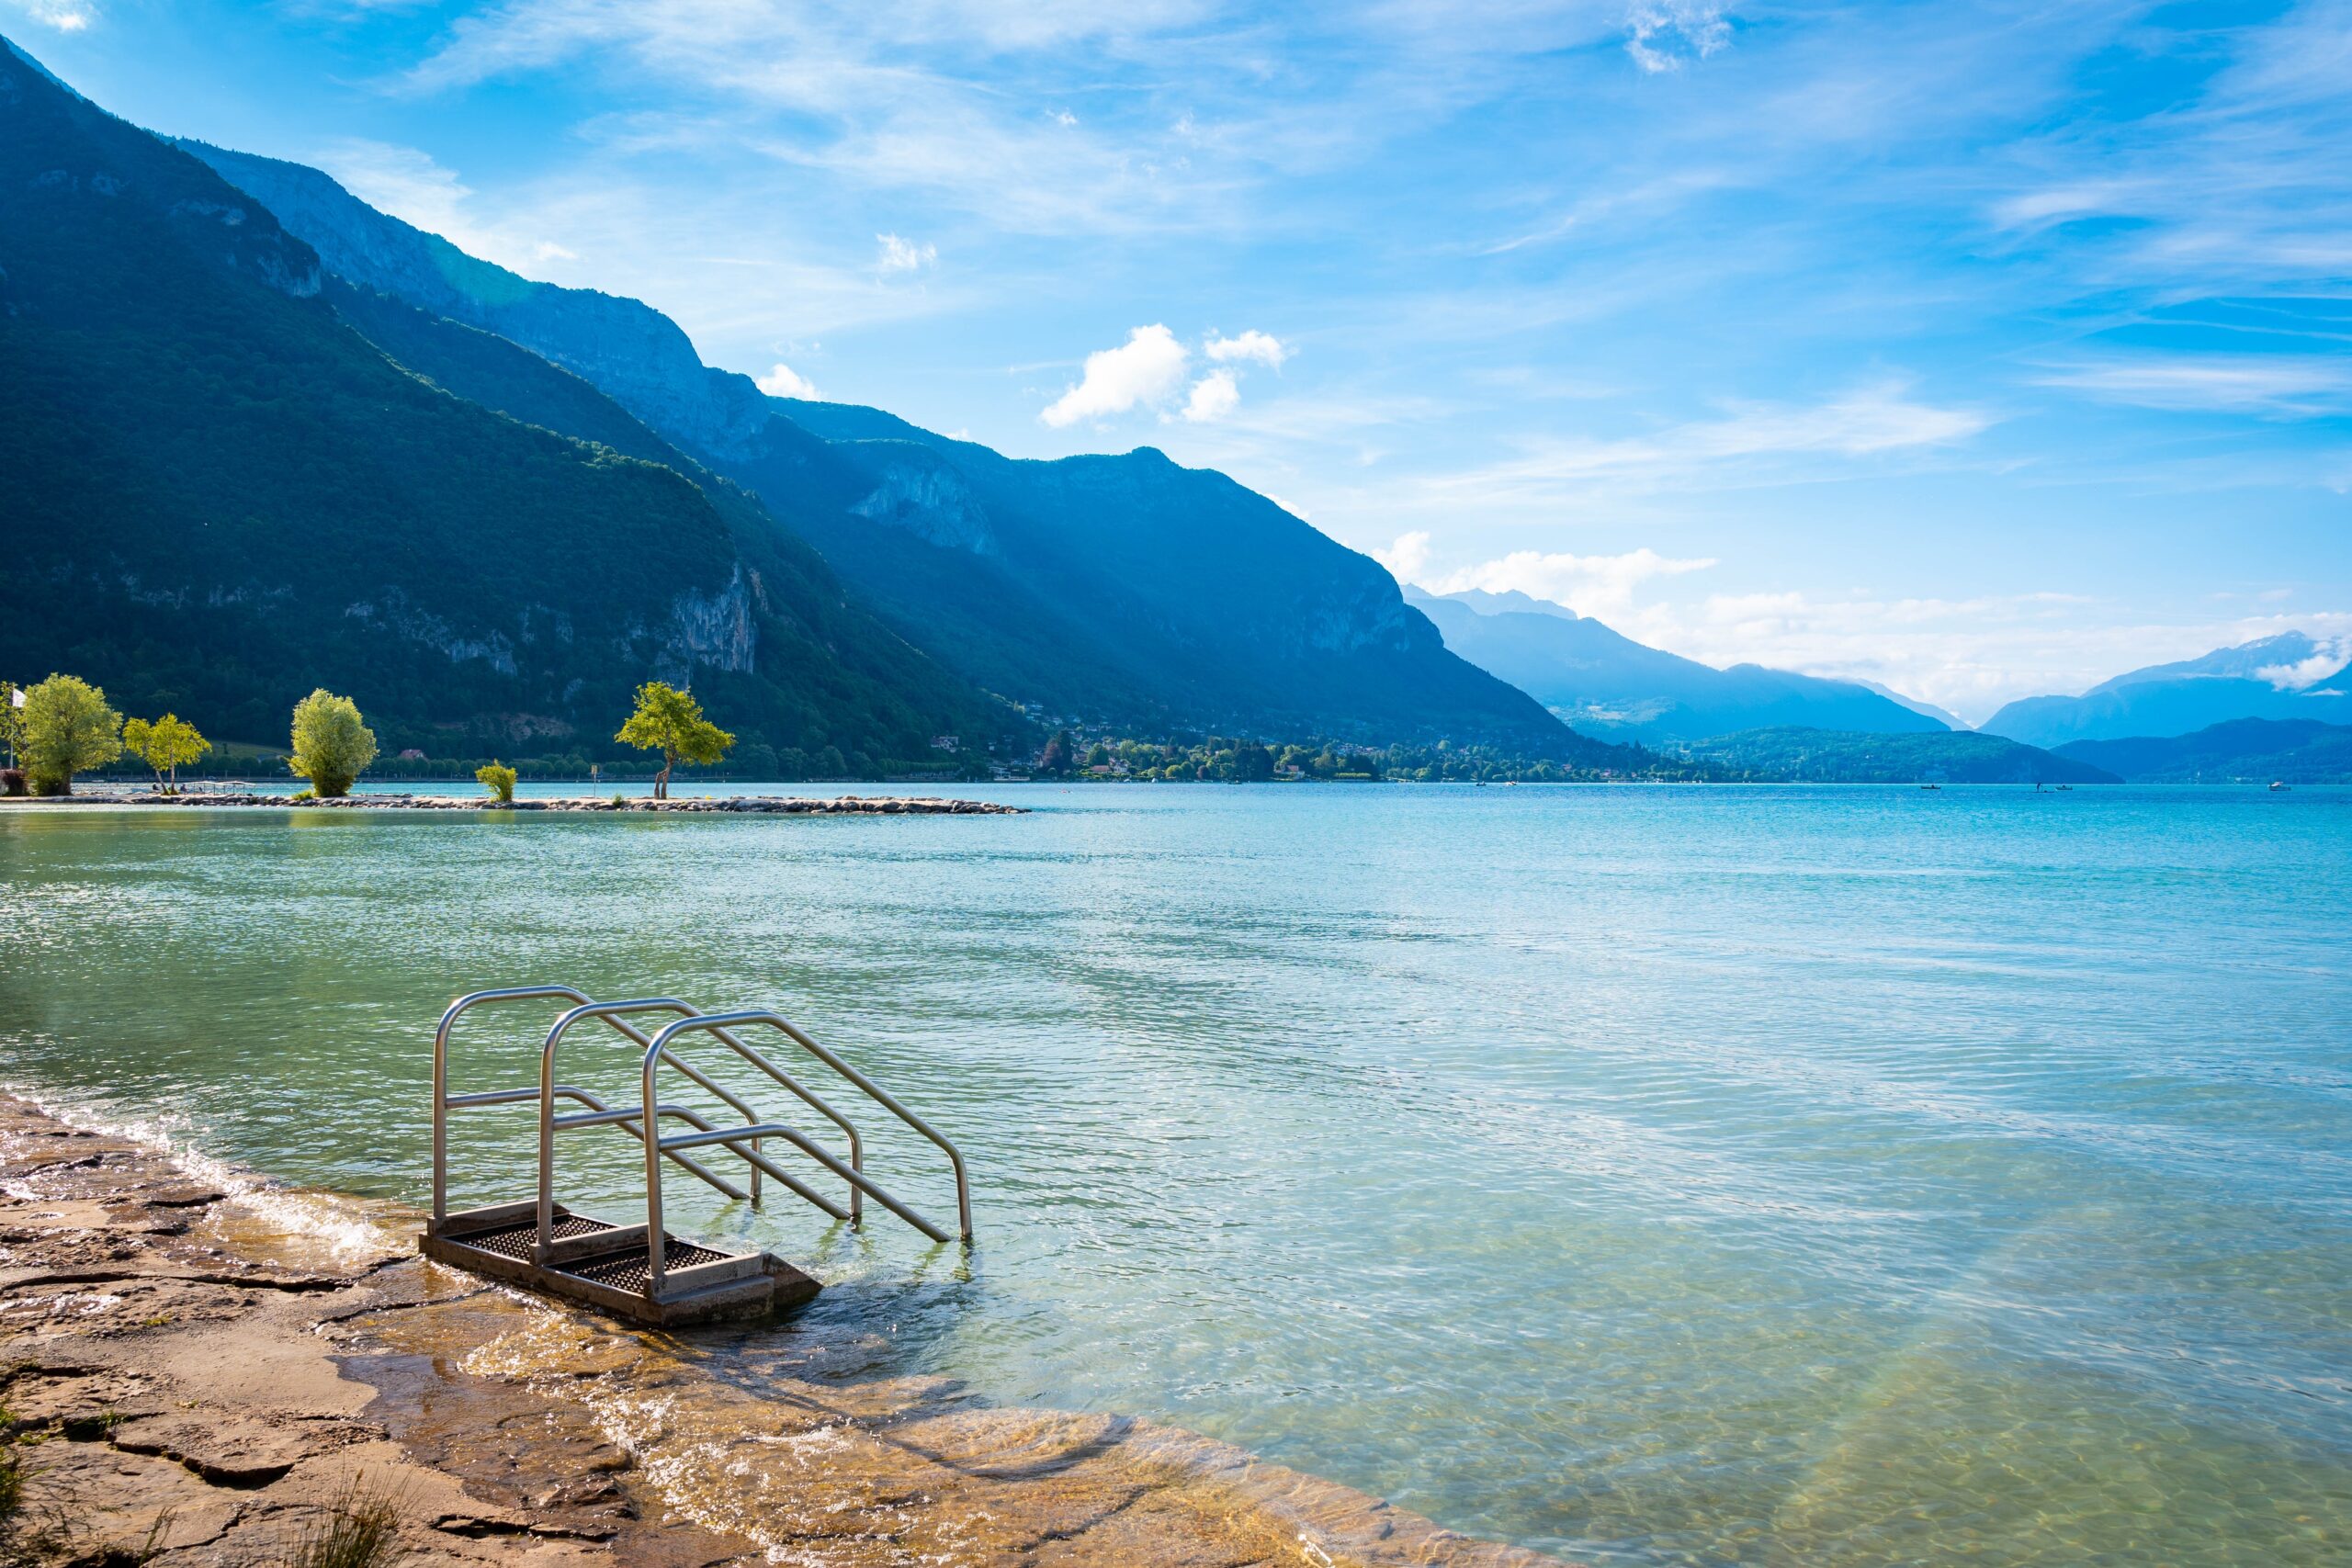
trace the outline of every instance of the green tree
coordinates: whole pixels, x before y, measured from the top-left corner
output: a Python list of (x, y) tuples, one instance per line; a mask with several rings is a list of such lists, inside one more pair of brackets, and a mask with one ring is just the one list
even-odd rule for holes
[(1246, 741), (1238, 745), (1235, 755), (1236, 768), (1240, 779), (1246, 782), (1266, 782), (1273, 776), (1274, 758), (1267, 747), (1253, 741)]
[(615, 737), (618, 741), (645, 750), (660, 750), (664, 761), (653, 792), (656, 799), (666, 799), (672, 770), (680, 761), (707, 765), (721, 761), (736, 738), (707, 720), (691, 694), (659, 682), (649, 682), (637, 688), (637, 708)]
[(158, 788), (172, 794), (176, 792), (176, 768), (200, 761), (209, 744), (193, 726), (169, 713), (153, 723), (138, 718), (128, 719), (122, 729), (123, 747), (145, 761), (156, 774)]
[(517, 771), (494, 761), (477, 770), (475, 775), (477, 781), (488, 789), (495, 800), (502, 803), (512, 803), (517, 777)]
[(1048, 740), (1039, 757), (1037, 767), (1038, 773), (1057, 776), (1067, 774), (1072, 766), (1073, 740), (1066, 729), (1057, 731)]
[(69, 795), (73, 774), (113, 762), (122, 752), (120, 716), (106, 703), (104, 693), (75, 676), (55, 674), (29, 689), (19, 715), (23, 760), (35, 794)]
[(344, 795), (377, 754), (377, 740), (352, 700), (329, 693), (321, 687), (299, 703), (293, 709), (291, 773), (311, 782), (313, 793), (322, 798)]

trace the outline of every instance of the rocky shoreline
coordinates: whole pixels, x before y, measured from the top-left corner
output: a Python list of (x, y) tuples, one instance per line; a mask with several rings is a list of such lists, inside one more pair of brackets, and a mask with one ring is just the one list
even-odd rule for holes
[(0, 1430), (26, 1481), (21, 1512), (0, 1533), (0, 1562), (199, 1567), (282, 1563), (357, 1485), (396, 1511), (401, 1562), (706, 1567), (716, 1564), (1170, 1565), (1173, 1568), (1544, 1568), (1553, 1559), (1460, 1536), (1373, 1498), (1185, 1431), (1126, 1417), (990, 1408), (943, 1380), (862, 1376), (873, 1348), (785, 1325), (729, 1333), (729, 1347), (758, 1351), (759, 1380), (718, 1378), (703, 1364), (713, 1340), (648, 1334), (504, 1291), (414, 1256), (414, 1216), (388, 1206), (275, 1188), (250, 1174), (178, 1159), (137, 1138), (72, 1125), (24, 1100), (0, 1094)]
[(502, 803), (485, 796), (407, 794), (375, 794), (306, 799), (254, 793), (190, 793), (169, 795), (148, 792), (19, 798), (0, 803), (17, 808), (124, 806), (168, 807), (266, 807), (284, 809), (390, 809), (481, 812), (627, 812), (821, 815), (1024, 815), (1028, 808), (998, 803), (943, 797), (843, 796), (826, 798), (792, 796), (704, 796), (665, 799), (572, 796), (525, 798)]

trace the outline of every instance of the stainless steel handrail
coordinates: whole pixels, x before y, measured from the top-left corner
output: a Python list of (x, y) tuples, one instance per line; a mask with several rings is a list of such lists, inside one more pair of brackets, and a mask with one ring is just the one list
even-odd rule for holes
[[(474, 1007), (489, 1003), (564, 996), (579, 1005), (592, 1000), (569, 986), (538, 986), (487, 990), (458, 997), (447, 1007), (436, 1029), (433, 1064), (433, 1120), (432, 1220), (436, 1228), (447, 1219), (447, 1163), (446, 1112), (451, 1106), (447, 1091), (447, 1049), (451, 1030), (458, 1016)], [(475, 1098), (471, 1103), (489, 1103)]]
[[(541, 1073), (542, 1121), (540, 1145), (540, 1178), (541, 1246), (545, 1245), (551, 1222), (552, 1183), (552, 1106), (546, 1100), (553, 1080), (555, 1050), (572, 1024), (593, 1016), (616, 1026), (641, 1046), (651, 1043), (642, 1032), (621, 1021), (623, 1014), (666, 1010), (690, 1017), (701, 1016), (700, 1010), (673, 998), (658, 998), (622, 1002), (588, 1004), (567, 1012), (552, 1028), (544, 1047)], [(842, 1113), (789, 1075), (771, 1067), (770, 1076), (842, 1130), (848, 1141), (850, 1168), (862, 1170), (862, 1139), (854, 1124)], [(752, 1124), (761, 1119), (751, 1105), (673, 1053), (668, 1060), (692, 1080), (729, 1104)], [(848, 1219), (854, 1224), (862, 1224), (862, 1191), (852, 1184)], [(758, 1203), (760, 1174), (775, 1168), (762, 1161), (752, 1161), (752, 1202)], [(740, 1052), (749, 1050), (724, 1029), (713, 1032)], [(841, 1212), (829, 1203), (820, 1205), (839, 1219)], [(806, 1190), (792, 1182), (794, 1191), (805, 1193)], [(758, 1139), (752, 1139), (752, 1149), (758, 1153)]]
[[(862, 1074), (775, 1012), (758, 1010), (687, 1017), (665, 1026), (648, 1045), (641, 1058), (642, 1105), (659, 1107), (655, 1086), (657, 1069), (665, 1058), (676, 1061), (669, 1043), (689, 1031), (712, 1032), (747, 1060), (779, 1081), (789, 1083), (788, 1077), (762, 1054), (730, 1034), (734, 1026), (756, 1023), (775, 1027), (948, 1154), (956, 1181), (961, 1239), (968, 1245), (972, 1237), (967, 1177), (961, 1155), (947, 1139)], [(649, 1293), (658, 1293), (665, 1274), (661, 1158), (685, 1147), (738, 1140), (752, 1134), (782, 1136), (935, 1241), (947, 1242), (948, 1235), (867, 1179), (861, 1170), (845, 1167), (803, 1135), (781, 1123), (764, 1123), (757, 1127), (664, 1138), (656, 1134), (646, 1142)]]
[[(661, 1161), (672, 1160), (731, 1199), (757, 1201), (763, 1172), (837, 1220), (860, 1223), (865, 1194), (937, 1242), (950, 1235), (874, 1183), (863, 1171), (861, 1135), (847, 1117), (731, 1032), (738, 1025), (757, 1023), (776, 1029), (945, 1152), (956, 1181), (960, 1238), (968, 1246), (973, 1235), (967, 1177), (963, 1158), (952, 1143), (877, 1085), (777, 1013), (759, 1009), (707, 1016), (677, 998), (659, 998), (602, 1004), (569, 986), (547, 985), (485, 990), (455, 998), (435, 1031), (433, 1069), (433, 1219), (435, 1229), (447, 1219), (447, 1114), (450, 1110), (537, 1101), (540, 1112), (539, 1189), (537, 1205), (538, 1257), (552, 1239), (553, 1132), (577, 1127), (611, 1125), (638, 1139), (644, 1147), (648, 1179), (649, 1293), (658, 1293), (665, 1270)], [(544, 1044), (538, 1087), (452, 1095), (447, 1092), (447, 1049), (454, 1023), (468, 1010), (491, 1003), (560, 997), (576, 1004), (555, 1023)], [(848, 1164), (785, 1123), (760, 1121), (752, 1105), (670, 1049), (671, 1041), (687, 1032), (708, 1032), (840, 1127), (850, 1141)], [(582, 1089), (554, 1082), (555, 1052), (572, 1024), (594, 1017), (644, 1048), (639, 1068), (642, 1097), (639, 1107), (614, 1109)], [(688, 1107), (661, 1102), (655, 1093), (655, 1073), (664, 1060), (745, 1118), (744, 1124), (721, 1129)], [(844, 1211), (772, 1162), (760, 1146), (767, 1137), (782, 1138), (845, 1180), (851, 1206)], [(683, 1153), (688, 1147), (723, 1146), (753, 1167), (750, 1195)], [(628, 1014), (668, 1010), (684, 1015), (650, 1037), (628, 1021)], [(552, 1106), (559, 1098), (586, 1105), (588, 1111), (557, 1118)], [(663, 1119), (686, 1121), (695, 1132), (663, 1136), (659, 1126)]]
[[(446, 1114), (448, 1110), (511, 1103), (545, 1098), (545, 1088), (492, 1091), (456, 1096), (447, 1094), (447, 1053), (452, 1028), (458, 1016), (476, 1006), (488, 1003), (560, 997), (586, 1006), (592, 999), (571, 987), (551, 985), (487, 990), (460, 997), (450, 1004), (436, 1028), (433, 1070), (434, 1100), (433, 1128), (433, 1223), (436, 1230), (447, 1218), (447, 1145)], [(733, 1200), (743, 1200), (747, 1194), (693, 1158), (673, 1154), (668, 1157)], [(639, 1045), (646, 1043), (648, 1036), (616, 1020), (611, 1023)], [(615, 1123), (624, 1132), (642, 1142), (644, 1137), (634, 1118)], [(605, 1103), (574, 1089), (561, 1091), (602, 1111)], [(756, 1119), (747, 1105), (743, 1113)]]

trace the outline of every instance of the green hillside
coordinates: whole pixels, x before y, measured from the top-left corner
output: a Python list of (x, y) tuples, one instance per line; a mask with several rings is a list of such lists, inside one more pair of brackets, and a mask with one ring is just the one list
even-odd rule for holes
[(901, 758), (923, 753), (931, 733), (992, 722), (981, 699), (884, 631), (841, 611), (839, 593), (803, 546), (797, 561), (740, 494), (722, 502), (616, 424), (592, 446), (494, 412), (402, 367), (338, 317), (315, 254), (200, 163), (88, 105), (0, 50), (0, 512), (17, 524), (0, 585), (0, 669), (20, 676), (67, 668), (99, 682), (129, 712), (174, 707), (210, 733), (264, 739), (282, 730), (292, 700), (320, 683), (356, 697), (392, 748), (613, 754), (609, 737), (640, 679), (686, 680), (751, 745)]
[(2057, 754), (2109, 771), (2133, 782), (2163, 783), (2235, 782), (2308, 784), (2352, 784), (2352, 727), (2301, 718), (2283, 720), (2251, 718), (2217, 724), (2187, 735), (2075, 741), (2060, 748)]
[(1761, 781), (1830, 783), (2112, 784), (2121, 782), (2104, 769), (2003, 739), (1973, 732), (1894, 734), (1849, 733), (1798, 728), (1754, 729), (1671, 749), (1670, 752), (1716, 765), (1726, 776)]

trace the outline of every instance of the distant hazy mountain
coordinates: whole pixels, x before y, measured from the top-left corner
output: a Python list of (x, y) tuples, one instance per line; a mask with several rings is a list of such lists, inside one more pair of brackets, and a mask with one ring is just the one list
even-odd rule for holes
[(1154, 450), (1029, 463), (916, 428), (876, 410), (770, 400), (747, 378), (706, 367), (676, 324), (640, 302), (526, 280), (367, 207), (317, 170), (184, 142), (316, 248), (329, 269), (356, 285), (509, 339), (580, 376), (691, 457), (752, 490), (917, 646), (983, 687), (1048, 710), (1154, 730), (1184, 728), (1389, 739), (1454, 737), (1564, 755), (1588, 746), (1521, 692), (1455, 657), (1378, 567), (1217, 472), (1182, 468)]
[(1771, 726), (1873, 733), (1937, 731), (1950, 728), (1915, 705), (1861, 685), (1743, 664), (1722, 670), (1637, 643), (1575, 611), (1515, 592), (1498, 594), (1474, 590), (1440, 597), (1408, 586), (1404, 596), (1435, 622), (1452, 650), (1532, 695), (1579, 731), (1646, 743), (1697, 739)]
[(12, 525), (0, 586), (0, 666), (20, 680), (66, 669), (97, 681), (129, 712), (174, 708), (225, 739), (282, 738), (291, 704), (318, 683), (351, 694), (392, 746), (417, 743), (438, 754), (609, 752), (635, 681), (687, 679), (749, 743), (921, 757), (942, 727), (1002, 711), (842, 601), (841, 589), (806, 545), (786, 546), (741, 491), (667, 464), (648, 432), (632, 451), (620, 410), (593, 446), (506, 416), (395, 360), (334, 307), (336, 288), (310, 247), (201, 163), (62, 89), (11, 50), (0, 52), (0, 510)]
[(2098, 765), (1996, 737), (1968, 731), (1898, 734), (1838, 733), (1803, 728), (1771, 728), (1723, 736), (1672, 750), (1676, 753), (1714, 764), (1731, 775), (1770, 781), (1832, 783), (2111, 784), (2121, 782), (2116, 774)]
[(2177, 737), (2074, 741), (2059, 749), (2059, 755), (2103, 768), (2132, 782), (2164, 783), (2278, 781), (2292, 784), (2352, 783), (2352, 727), (2309, 720), (2239, 719)]
[(2346, 676), (2347, 649), (2317, 642), (2301, 632), (2291, 632), (2207, 654), (2195, 660), (2136, 670), (2109, 680), (2077, 697), (2042, 696), (2009, 703), (1981, 727), (1984, 731), (2052, 748), (2078, 739), (2178, 736), (2237, 718), (2313, 719), (2330, 723), (2352, 723), (2352, 679)]

